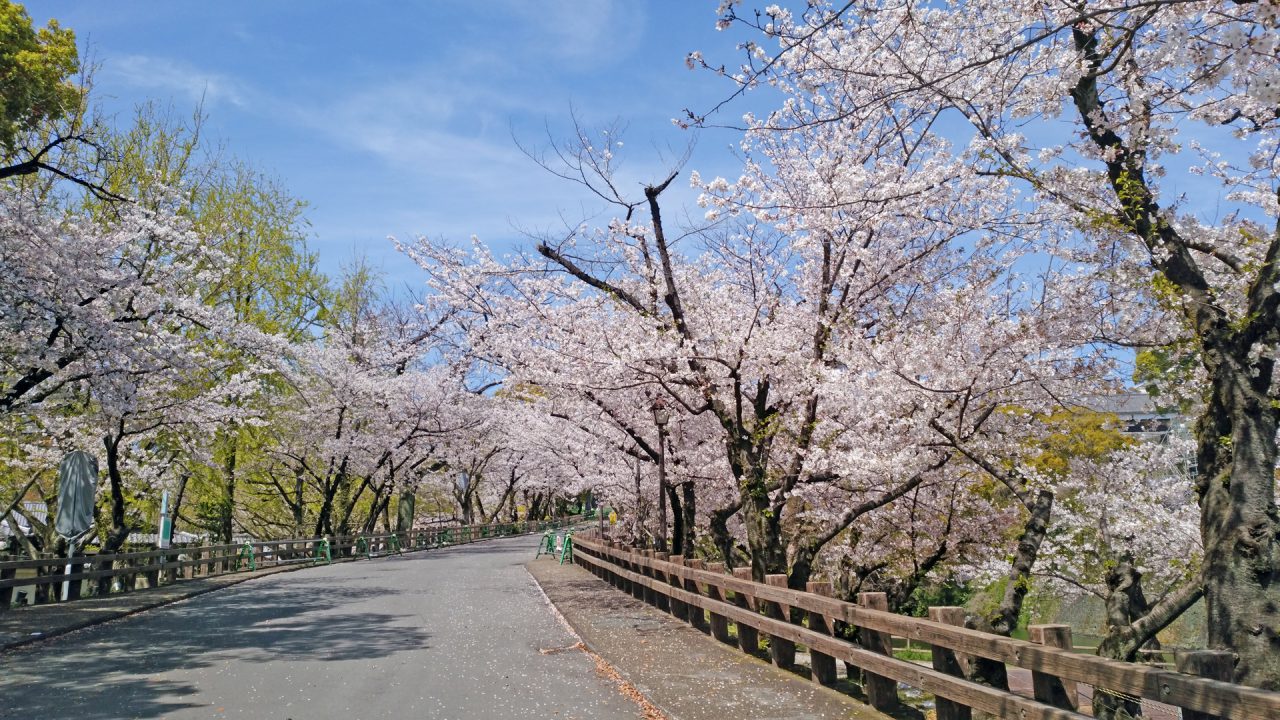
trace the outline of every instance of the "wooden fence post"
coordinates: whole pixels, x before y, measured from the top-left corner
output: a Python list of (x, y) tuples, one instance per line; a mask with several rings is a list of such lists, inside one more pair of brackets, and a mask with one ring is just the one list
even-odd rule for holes
[[(770, 636), (770, 656), (775, 665), (783, 669), (790, 669), (795, 665), (796, 647), (794, 641), (775, 636)], [(765, 605), (766, 616), (786, 622), (790, 622), (789, 614), (789, 606), (768, 600)], [(787, 588), (787, 576), (783, 574), (769, 574), (765, 576), (765, 583), (770, 586)]]
[[(940, 646), (932, 646), (932, 667), (936, 670), (956, 677), (965, 677), (965, 661), (967, 660), (948, 648)], [(972, 712), (968, 706), (937, 696), (936, 703), (937, 720), (971, 720)], [(929, 607), (929, 619), (935, 622), (961, 627), (964, 625), (965, 610), (959, 606)]]
[[(609, 554), (609, 546), (606, 541), (600, 540), (600, 548), (591, 552), (592, 557), (598, 560), (611, 562), (613, 561)], [(605, 582), (616, 586), (617, 582), (612, 571), (602, 566), (597, 566), (596, 573)]]
[[(897, 684), (894, 680), (863, 671), (864, 680), (863, 688), (869, 702), (875, 709), (888, 713), (898, 710), (900, 703), (897, 690)], [(888, 656), (892, 656), (892, 639), (889, 633), (871, 630), (865, 627), (858, 627), (860, 643), (864, 649)], [(888, 612), (887, 594), (881, 592), (858, 593), (857, 599), (858, 605), (869, 610)]]
[[(622, 558), (624, 551), (619, 543), (614, 541), (607, 542), (608, 559), (614, 564), (625, 568)], [(623, 592), (630, 593), (630, 584), (621, 574), (615, 571), (610, 571), (610, 579), (613, 585)]]
[[(727, 617), (716, 613), (709, 613), (709, 624), (712, 635), (722, 643), (733, 643), (729, 632), (729, 621)], [(725, 593), (720, 588), (713, 584), (707, 584), (707, 595), (710, 599), (725, 602), (726, 598)], [(725, 563), (708, 563), (706, 569), (711, 572), (725, 574)]]
[(125, 593), (134, 591), (136, 588), (136, 573), (132, 572), (135, 566), (135, 560), (131, 559), (125, 559), (117, 562), (123, 572), (117, 575), (120, 585), (121, 592)]
[[(621, 561), (623, 552), (621, 543), (610, 541), (605, 544), (605, 549), (609, 554), (607, 559), (615, 565), (620, 565), (626, 568), (626, 563)], [(631, 583), (626, 582), (619, 573), (609, 573), (609, 582), (613, 582), (613, 586), (627, 593), (631, 593)]]
[[(673, 617), (686, 622), (688, 618), (688, 608), (687, 604), (671, 596), (668, 602), (670, 612)], [(682, 579), (677, 574), (667, 574), (665, 577), (667, 583), (674, 587), (682, 589), (683, 585)], [(675, 565), (685, 565), (685, 558), (681, 555), (670, 555), (667, 560)]]
[[(696, 629), (705, 633), (709, 632), (709, 627), (705, 611), (700, 607), (693, 605), (687, 605), (687, 613), (690, 624)], [(699, 585), (695, 580), (687, 579), (684, 583), (684, 589), (688, 592), (701, 595)], [(692, 569), (701, 570), (705, 568), (703, 560), (691, 559), (686, 561), (686, 565)]]
[[(835, 684), (837, 677), (835, 657), (810, 649), (811, 680), (820, 684), (829, 686)], [(825, 616), (819, 613), (808, 612), (808, 629), (826, 635), (832, 635), (834, 631), (834, 624)], [(831, 582), (809, 581), (806, 585), (806, 592), (827, 597), (833, 596), (833, 588)]]
[[(1032, 670), (1033, 691), (1036, 699), (1047, 704), (1066, 709), (1075, 710), (1078, 706), (1077, 682)], [(1030, 643), (1072, 651), (1071, 626), (1062, 624), (1039, 624), (1027, 626)]]
[[(741, 623), (735, 623), (740, 647), (743, 652), (754, 655), (759, 652), (759, 637), (757, 629)], [(757, 609), (753, 598), (750, 594), (734, 592), (734, 605), (753, 611)], [(733, 574), (735, 578), (749, 581), (752, 580), (751, 568), (733, 568)]]
[[(613, 561), (625, 570), (631, 569), (627, 560), (627, 555), (629, 551), (621, 542), (611, 541), (610, 548), (614, 551), (615, 555)], [(619, 574), (616, 578), (616, 583), (621, 590), (629, 594), (633, 594), (633, 583)]]
[[(1234, 655), (1230, 652), (1209, 650), (1199, 650), (1195, 651), (1180, 651), (1175, 653), (1175, 665), (1178, 672), (1205, 678), (1227, 682), (1231, 682), (1235, 661)], [(1226, 718), (1197, 711), (1183, 708), (1182, 713), (1183, 720), (1226, 720)]]
[[(627, 555), (627, 559), (624, 565), (632, 572), (643, 576), (645, 573), (638, 563), (638, 557), (642, 554), (642, 550), (635, 548), (631, 548), (626, 551)], [(650, 596), (645, 590), (644, 586), (638, 582), (630, 582), (632, 597), (645, 602), (648, 602)]]
[[(84, 580), (72, 580), (68, 582), (68, 601), (80, 599), (82, 597)], [(71, 565), (70, 570), (72, 574), (77, 574), (83, 572), (85, 567), (84, 564), (77, 563)]]
[[(646, 584), (643, 588), (643, 597), (645, 602), (656, 607), (657, 605), (657, 595), (654, 589)], [(655, 579), (655, 575), (650, 565), (646, 562), (641, 562), (639, 569), (641, 575), (650, 580)], [(640, 552), (640, 556), (646, 560), (652, 560), (654, 556), (654, 550), (645, 549)]]
[[(145, 575), (148, 588), (154, 588), (159, 586), (160, 582), (160, 571), (158, 567), (154, 569), (146, 571)], [(146, 565), (159, 565), (159, 556), (155, 557), (147, 558), (142, 561)]]
[[(14, 588), (10, 587), (0, 588), (0, 613), (9, 610), (13, 600)], [(12, 568), (0, 569), (0, 581), (13, 579), (16, 575), (16, 569)], [(9, 556), (0, 556), (0, 560), (10, 560)]]
[[(670, 602), (668, 596), (656, 588), (653, 592), (653, 604), (660, 610), (664, 612), (671, 612)], [(665, 552), (647, 551), (646, 554), (651, 561), (668, 561), (670, 554)], [(658, 570), (654, 567), (649, 574), (656, 582), (665, 584), (669, 582), (666, 573)]]

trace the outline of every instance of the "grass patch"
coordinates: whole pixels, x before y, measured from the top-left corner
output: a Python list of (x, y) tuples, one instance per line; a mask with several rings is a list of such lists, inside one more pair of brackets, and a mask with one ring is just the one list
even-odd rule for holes
[(925, 649), (904, 649), (896, 649), (892, 652), (894, 657), (901, 660), (916, 662), (928, 662), (932, 660), (932, 651)]

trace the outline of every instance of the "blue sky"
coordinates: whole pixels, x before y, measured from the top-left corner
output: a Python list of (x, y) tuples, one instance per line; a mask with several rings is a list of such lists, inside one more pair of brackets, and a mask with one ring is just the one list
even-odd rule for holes
[[(310, 203), (311, 240), (326, 271), (334, 272), (354, 255), (364, 255), (395, 286), (419, 276), (386, 238), (425, 235), (463, 241), (473, 234), (502, 250), (522, 241), (518, 229), (554, 230), (601, 208), (575, 187), (546, 174), (519, 151), (512, 136), (533, 145), (544, 143), (547, 123), (558, 137), (566, 133), (571, 107), (588, 128), (619, 120), (627, 124), (624, 182), (638, 189), (641, 181), (654, 180), (695, 136), (670, 124), (687, 107), (703, 111), (733, 92), (727, 81), (685, 68), (685, 54), (700, 49), (711, 60), (737, 65), (734, 39), (716, 31), (714, 0), (511, 0), (411, 2), (384, 0), (373, 2), (225, 0), (214, 2), (56, 0), (26, 4), (39, 25), (52, 18), (75, 30), (81, 45), (100, 66), (95, 79), (97, 98), (124, 124), (136, 105), (149, 99), (169, 103), (182, 115), (203, 98), (209, 134), (230, 152), (279, 178), (294, 194)], [(708, 175), (736, 176), (732, 133), (708, 130), (700, 135), (690, 167)], [(692, 202), (686, 181), (672, 200)]]

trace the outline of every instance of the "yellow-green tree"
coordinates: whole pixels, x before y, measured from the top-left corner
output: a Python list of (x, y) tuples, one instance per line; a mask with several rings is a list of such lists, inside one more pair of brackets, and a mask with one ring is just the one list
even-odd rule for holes
[[(328, 291), (327, 279), (317, 268), (317, 257), (306, 247), (305, 203), (294, 197), (275, 179), (211, 146), (203, 134), (204, 114), (198, 107), (187, 120), (153, 103), (140, 106), (129, 129), (111, 135), (110, 146), (115, 165), (104, 185), (111, 194), (154, 209), (174, 212), (189, 219), (193, 230), (217, 250), (218, 282), (209, 286), (194, 282), (188, 291), (208, 305), (225, 308), (233, 322), (293, 341), (308, 341)], [(260, 423), (232, 422), (196, 433), (203, 441), (173, 439), (175, 449), (201, 445), (206, 462), (183, 462), (187, 449), (179, 452), (174, 465), (183, 469), (178, 481), (181, 517), (228, 543), (235, 530), (239, 490), (246, 481), (259, 490), (276, 488), (264, 474), (272, 470), (266, 454), (272, 433)], [(255, 361), (252, 351), (210, 338), (207, 352), (219, 359), (218, 368), (191, 375), (193, 393), (247, 370)], [(283, 383), (268, 380), (259, 396), (245, 402), (237, 414), (260, 421), (268, 418), (280, 394), (287, 391)], [(114, 203), (90, 196), (84, 200), (84, 208), (101, 222), (110, 224), (115, 212)], [(262, 512), (253, 531), (287, 533), (289, 525), (277, 523), (281, 513)], [(297, 503), (298, 499), (281, 495), (265, 497), (267, 504)], [(253, 503), (261, 508), (264, 498), (259, 495)]]

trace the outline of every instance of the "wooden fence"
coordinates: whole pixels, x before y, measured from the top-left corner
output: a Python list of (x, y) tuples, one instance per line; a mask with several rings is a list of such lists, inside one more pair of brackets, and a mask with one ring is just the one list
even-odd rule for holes
[[(1078, 707), (1077, 682), (1091, 685), (1099, 692), (1109, 692), (1181, 708), (1184, 720), (1214, 718), (1273, 720), (1280, 718), (1280, 694), (1141, 664), (1121, 662), (1072, 652), (1069, 627), (1054, 625), (1031, 626), (1031, 643), (964, 628), (962, 608), (931, 608), (928, 620), (889, 613), (884, 593), (862, 593), (855, 604), (830, 597), (830, 583), (809, 583), (806, 593), (786, 587), (786, 575), (767, 575), (765, 584), (751, 581), (749, 568), (726, 573), (723, 565), (625, 547), (589, 533), (574, 536), (575, 562), (621, 589), (749, 653), (760, 653), (759, 635), (767, 635), (770, 659), (782, 668), (793, 668), (797, 644), (809, 648), (812, 679), (823, 684), (835, 684), (837, 659), (864, 672), (863, 690), (870, 705), (889, 712), (899, 705), (898, 682), (935, 695), (938, 720), (968, 719), (973, 709), (1004, 718), (1059, 720), (1088, 717)], [(977, 656), (1031, 671), (1034, 698), (966, 680), (963, 672)], [(932, 667), (892, 657), (892, 637), (906, 638), (932, 647)], [(845, 626), (859, 629), (857, 644), (835, 636)], [(1186, 667), (1202, 662), (1203, 654), (1192, 654)], [(736, 627), (736, 642), (729, 630), (730, 622)]]
[[(334, 559), (378, 555), (396, 551), (412, 551), (468, 543), (490, 538), (541, 531), (566, 524), (573, 518), (554, 521), (534, 521), (434, 528), (401, 533), (258, 541), (233, 544), (178, 547), (135, 552), (0, 561), (0, 612), (10, 608), (15, 588), (49, 586), (48, 601), (54, 601), (58, 589), (65, 581), (70, 583), (69, 599), (80, 599), (84, 582), (110, 578), (115, 592), (127, 592), (144, 587), (155, 587), (193, 578), (247, 571), (251, 565), (262, 568), (292, 563), (326, 560), (323, 543), (329, 542), (328, 555)], [(253, 560), (250, 564), (247, 549), (252, 551)], [(34, 593), (28, 601), (35, 602)]]

